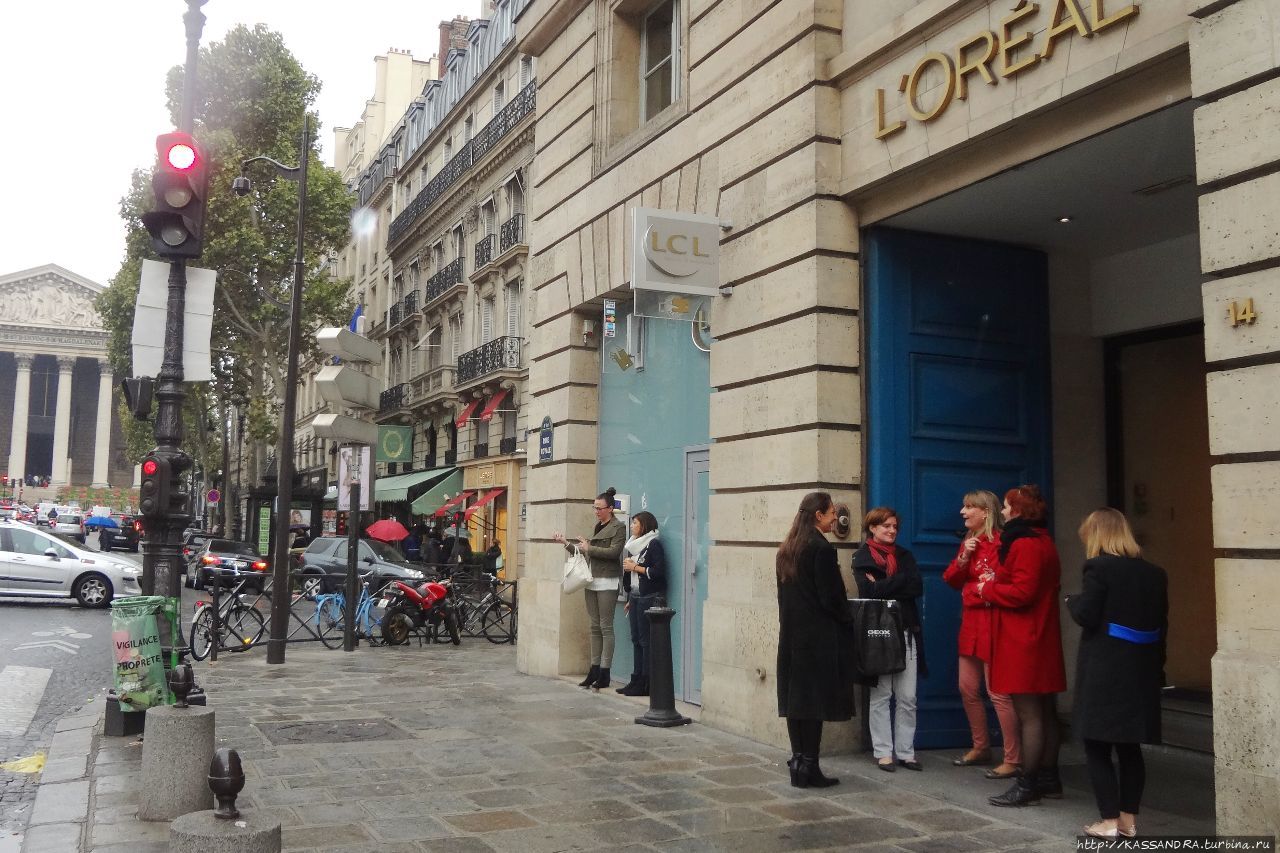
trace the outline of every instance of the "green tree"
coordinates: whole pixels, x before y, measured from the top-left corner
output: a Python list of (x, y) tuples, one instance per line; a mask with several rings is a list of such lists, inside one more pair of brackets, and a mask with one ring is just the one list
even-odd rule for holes
[[(194, 265), (218, 271), (213, 324), (213, 381), (203, 394), (188, 394), (187, 436), (197, 421), (227, 418), (232, 400), (249, 402), (249, 436), (260, 442), (278, 441), (287, 354), (288, 313), (276, 303), (288, 304), (293, 275), (298, 186), (263, 163), (251, 167), (253, 191), (243, 199), (229, 190), (243, 160), (260, 154), (290, 165), (297, 165), (304, 115), (310, 111), (321, 85), (287, 49), (282, 36), (261, 25), (250, 28), (240, 25), (200, 51), (195, 134), (211, 164), (203, 257)], [(315, 327), (336, 324), (349, 317), (348, 282), (329, 275), (327, 261), (347, 242), (353, 198), (338, 173), (318, 160), (318, 121), (311, 115), (304, 250), (303, 357), (310, 355)], [(154, 256), (140, 215), (151, 206), (150, 171), (136, 171), (120, 208), (127, 227), (125, 260), (97, 305), (111, 334), (110, 356), (118, 370), (129, 375), (133, 309), (143, 259)], [(178, 65), (167, 77), (168, 106), (176, 127), (180, 111), (184, 69)], [(147, 424), (128, 427), (130, 457), (136, 460), (152, 445)], [(206, 471), (220, 468), (220, 459), (200, 458)], [(206, 454), (221, 454), (219, 442), (204, 442)]]

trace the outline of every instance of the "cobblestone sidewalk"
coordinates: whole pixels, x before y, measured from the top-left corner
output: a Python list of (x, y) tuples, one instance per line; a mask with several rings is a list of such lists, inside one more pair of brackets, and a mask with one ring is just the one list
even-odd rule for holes
[[(820, 792), (790, 788), (782, 751), (695, 724), (667, 731), (633, 725), (645, 706), (610, 692), (594, 694), (564, 681), (518, 675), (512, 649), (472, 641), (461, 647), (361, 648), (350, 654), (309, 646), (291, 646), (286, 664), (268, 667), (263, 653), (225, 656), (218, 665), (199, 664), (197, 674), (217, 712), (218, 743), (239, 749), (249, 778), (239, 807), (269, 811), (283, 823), (285, 850), (336, 853), (408, 853), (412, 851), (689, 851), (882, 850), (886, 851), (1071, 850), (1077, 828), (1094, 817), (1092, 797), (1078, 787), (1069, 787), (1066, 799), (1019, 811), (990, 808), (984, 799), (1001, 784), (982, 780), (980, 769), (950, 767), (951, 754), (920, 753), (926, 772), (878, 773), (864, 755), (824, 758), (824, 769), (843, 778), (840, 786)], [(139, 822), (141, 747), (130, 739), (102, 737), (100, 717), (92, 714), (61, 720), (23, 848), (24, 853), (156, 853), (167, 850), (167, 824)], [(1212, 821), (1147, 809), (1140, 825), (1145, 833), (1212, 832)]]

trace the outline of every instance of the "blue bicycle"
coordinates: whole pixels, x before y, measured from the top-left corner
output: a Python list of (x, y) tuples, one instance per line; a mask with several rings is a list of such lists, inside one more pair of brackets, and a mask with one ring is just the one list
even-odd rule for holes
[[(316, 596), (313, 620), (316, 625), (316, 633), (323, 644), (328, 648), (335, 649), (342, 647), (345, 630), (345, 618), (346, 612), (345, 595), (342, 590), (332, 593), (324, 593)], [(372, 643), (376, 641), (373, 632), (373, 627), (377, 623), (372, 616), (373, 602), (368, 583), (364, 582), (361, 587), (361, 592), (356, 608), (355, 628), (357, 637), (365, 638)]]

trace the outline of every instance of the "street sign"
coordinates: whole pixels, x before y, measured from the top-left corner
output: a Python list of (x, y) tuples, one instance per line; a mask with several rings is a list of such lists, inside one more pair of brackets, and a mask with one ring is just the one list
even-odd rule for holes
[(550, 417), (546, 416), (541, 423), (539, 439), (539, 462), (548, 462), (553, 460), (553, 424)]
[[(383, 353), (381, 345), (345, 328), (329, 327), (318, 330), (316, 337), (317, 344), (321, 350), (340, 359), (343, 363), (325, 366), (316, 376), (316, 387), (322, 398), (338, 408), (377, 410), (380, 406), (381, 389), (378, 380), (344, 363), (375, 363), (381, 361)], [(378, 428), (376, 424), (343, 414), (318, 415), (312, 422), (313, 433), (317, 436), (342, 443), (373, 445), (378, 444)], [(340, 488), (340, 494), (346, 493)]]
[(318, 415), (312, 420), (312, 431), (317, 437), (341, 442), (365, 445), (376, 445), (378, 440), (378, 425), (349, 416), (325, 413)]
[(207, 502), (210, 504), (216, 504), (220, 502), (220, 492), (216, 489), (210, 489), (206, 496)]

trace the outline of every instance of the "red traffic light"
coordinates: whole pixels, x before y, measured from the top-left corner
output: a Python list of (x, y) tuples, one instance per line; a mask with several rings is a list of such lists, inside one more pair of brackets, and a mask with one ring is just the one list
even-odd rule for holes
[(195, 149), (190, 145), (184, 142), (178, 142), (170, 145), (164, 156), (168, 164), (173, 168), (180, 171), (186, 171), (194, 166), (197, 158)]
[(155, 475), (158, 469), (158, 463), (153, 459), (146, 459), (142, 465), (142, 473), (146, 476), (151, 476)]

